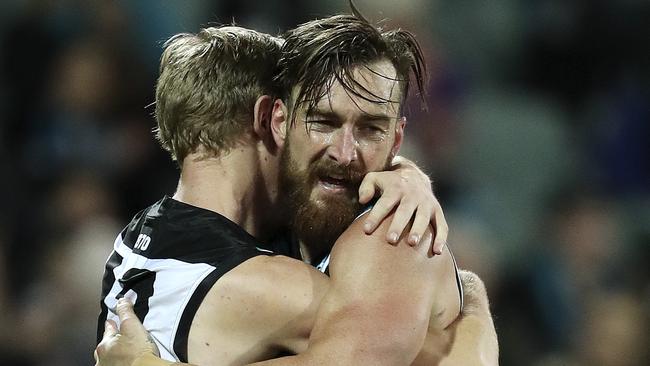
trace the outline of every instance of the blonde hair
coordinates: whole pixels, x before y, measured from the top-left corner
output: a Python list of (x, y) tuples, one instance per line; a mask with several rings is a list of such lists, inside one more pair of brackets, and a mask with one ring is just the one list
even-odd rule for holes
[(262, 95), (276, 95), (273, 79), (280, 54), (281, 40), (275, 37), (248, 29), (232, 26), (204, 28), (197, 34), (177, 34), (165, 42), (160, 64), (160, 75), (157, 82), (155, 114), (157, 122), (156, 137), (162, 146), (180, 166), (185, 158), (200, 147), (207, 154), (213, 156), (227, 151), (251, 128), (255, 101)]

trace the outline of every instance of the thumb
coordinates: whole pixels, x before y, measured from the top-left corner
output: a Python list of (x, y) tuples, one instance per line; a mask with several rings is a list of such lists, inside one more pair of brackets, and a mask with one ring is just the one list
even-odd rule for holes
[(134, 311), (132, 302), (123, 298), (118, 301), (116, 308), (116, 312), (120, 320), (121, 324), (121, 333), (127, 335), (133, 336), (139, 332), (144, 332), (144, 327), (138, 318)]
[(121, 321), (120, 332), (125, 336), (134, 339), (138, 339), (146, 341), (148, 337), (148, 333), (143, 325), (135, 313), (131, 302), (123, 298), (117, 302), (116, 311)]
[(137, 317), (133, 310), (133, 305), (128, 299), (122, 298), (118, 300), (116, 307), (116, 312), (119, 318), (121, 323), (132, 319)]

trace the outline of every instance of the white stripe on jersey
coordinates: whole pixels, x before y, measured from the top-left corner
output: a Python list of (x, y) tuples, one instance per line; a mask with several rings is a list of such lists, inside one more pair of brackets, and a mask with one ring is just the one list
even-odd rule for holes
[(275, 253), (271, 250), (264, 249), (256, 246), (255, 248), (259, 251), (264, 252), (270, 253), (273, 254)]
[[(109, 311), (106, 317), (120, 323), (115, 311), (117, 301), (116, 296), (122, 291), (122, 287), (118, 281), (122, 278), (126, 271), (132, 268), (145, 269), (156, 273), (156, 278), (153, 284), (154, 288), (153, 294), (149, 299), (149, 311), (144, 318), (144, 325), (155, 341), (160, 351), (161, 358), (171, 361), (180, 361), (174, 350), (174, 341), (180, 320), (189, 300), (203, 279), (213, 271), (215, 267), (205, 263), (188, 263), (173, 259), (150, 259), (132, 252), (130, 248), (123, 243), (119, 234), (114, 245), (114, 249), (123, 259), (122, 264), (116, 267), (113, 271), (116, 280), (104, 301)], [(135, 303), (137, 295), (133, 290), (129, 290), (124, 297)]]

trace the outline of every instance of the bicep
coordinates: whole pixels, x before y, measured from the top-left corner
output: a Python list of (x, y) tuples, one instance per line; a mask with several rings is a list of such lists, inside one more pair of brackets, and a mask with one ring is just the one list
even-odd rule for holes
[(453, 271), (453, 262), (449, 268), (447, 259), (440, 256), (429, 256), (429, 243), (423, 242), (412, 248), (403, 239), (396, 245), (387, 244), (384, 238), (391, 220), (387, 219), (372, 235), (366, 235), (361, 228), (361, 219), (354, 222), (339, 239), (333, 249), (330, 265), (331, 287), (321, 305), (312, 335), (312, 341), (327, 344), (331, 347), (372, 349), (376, 352), (396, 353), (395, 349), (405, 354), (407, 359), (415, 355), (421, 346), (428, 327), (428, 320), (436, 302), (436, 292), (445, 291), (441, 284), (455, 281), (452, 274), (447, 281), (437, 281), (437, 277)]
[[(444, 250), (441, 255), (432, 256), (430, 252), (431, 229), (429, 228), (420, 243), (414, 247), (407, 244), (403, 236), (397, 245), (388, 244), (384, 239), (390, 222), (387, 218), (372, 235), (366, 235), (361, 228), (362, 220), (356, 220), (337, 242), (333, 249), (330, 266), (330, 273), (333, 288), (349, 299), (366, 299), (367, 302), (378, 303), (386, 302), (390, 299), (403, 304), (402, 308), (414, 311), (408, 307), (412, 304), (416, 309), (426, 298), (428, 306), (425, 315), (431, 315), (431, 326), (436, 329), (442, 329), (452, 323), (460, 312), (460, 296), (456, 278), (456, 269), (454, 261), (449, 250)], [(404, 232), (408, 233), (409, 227)]]

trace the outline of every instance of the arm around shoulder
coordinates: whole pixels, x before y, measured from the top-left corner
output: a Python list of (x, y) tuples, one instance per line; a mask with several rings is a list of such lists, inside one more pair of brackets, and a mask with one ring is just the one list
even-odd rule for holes
[[(292, 360), (301, 365), (318, 364), (357, 365), (363, 364), (382, 365), (406, 365), (412, 362), (421, 348), (429, 326), (430, 315), (438, 299), (436, 295), (442, 288), (437, 277), (450, 272), (449, 279), (454, 284), (453, 264), (443, 257), (429, 255), (430, 242), (423, 242), (414, 247), (402, 240), (396, 245), (387, 244), (384, 239), (388, 228), (389, 218), (372, 235), (366, 235), (361, 228), (362, 219), (355, 221), (339, 239), (333, 249), (330, 264), (330, 287), (319, 308), (307, 351), (298, 356), (275, 360), (268, 364), (287, 365)], [(454, 300), (456, 314), (458, 311), (458, 300)]]

